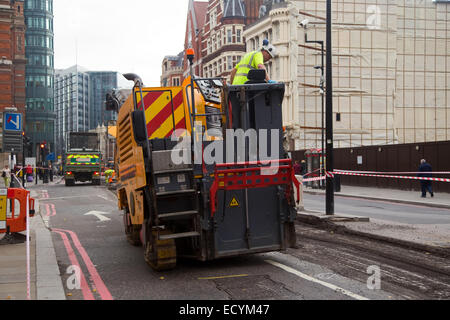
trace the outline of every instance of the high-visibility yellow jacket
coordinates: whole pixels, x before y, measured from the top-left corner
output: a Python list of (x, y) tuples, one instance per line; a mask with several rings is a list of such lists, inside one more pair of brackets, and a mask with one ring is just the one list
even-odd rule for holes
[(234, 79), (232, 85), (240, 85), (245, 84), (248, 80), (248, 74), (250, 70), (257, 69), (260, 64), (264, 65), (264, 60), (263, 55), (261, 51), (254, 51), (246, 54), (236, 66), (237, 71)]

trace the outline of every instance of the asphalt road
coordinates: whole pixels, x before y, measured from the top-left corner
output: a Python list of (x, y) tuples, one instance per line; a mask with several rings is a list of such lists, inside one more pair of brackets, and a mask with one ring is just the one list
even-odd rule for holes
[[(346, 214), (359, 216), (363, 216), (375, 219), (411, 224), (450, 224), (450, 209), (436, 208), (416, 205), (396, 203), (386, 201), (370, 200), (357, 198), (339, 197), (336, 193), (335, 198), (335, 214)], [(325, 212), (325, 195), (315, 195), (304, 193), (304, 206), (305, 210)]]
[[(386, 287), (390, 290), (368, 288), (367, 281), (371, 275), (366, 270), (373, 264), (386, 264), (375, 257), (361, 263), (360, 252), (353, 252), (354, 259), (359, 261), (355, 271), (355, 266), (337, 270), (335, 261), (318, 260), (313, 258), (321, 255), (321, 244), (307, 245), (308, 239), (302, 239), (298, 249), (290, 249), (284, 253), (277, 252), (204, 262), (188, 260), (179, 260), (176, 270), (158, 273), (150, 269), (144, 261), (142, 247), (133, 247), (126, 240), (123, 229), (122, 214), (117, 208), (117, 201), (115, 196), (103, 186), (79, 185), (70, 188), (61, 184), (32, 187), (39, 193), (41, 213), (52, 230), (53, 240), (66, 294), (68, 299), (163, 300), (167, 299), (180, 300), (305, 300), (317, 299), (323, 300), (382, 299), (407, 299), (415, 296), (409, 293), (415, 289), (405, 288), (401, 285)], [(74, 275), (79, 268), (81, 282), (78, 288)], [(347, 256), (345, 261), (354, 261)], [(324, 248), (331, 246), (323, 244)], [(419, 283), (422, 288), (426, 285)]]

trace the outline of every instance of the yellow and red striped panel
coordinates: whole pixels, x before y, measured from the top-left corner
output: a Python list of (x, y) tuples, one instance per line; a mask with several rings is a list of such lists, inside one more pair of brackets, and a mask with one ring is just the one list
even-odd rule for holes
[[(150, 139), (170, 137), (174, 130), (174, 123), (175, 125), (175, 129), (186, 129), (185, 111), (184, 109), (182, 88), (172, 88), (168, 89), (164, 89), (151, 91), (144, 91), (143, 93), (148, 135)], [(142, 109), (140, 94), (136, 94), (138, 108)], [(174, 117), (172, 114), (172, 109), (174, 112)]]

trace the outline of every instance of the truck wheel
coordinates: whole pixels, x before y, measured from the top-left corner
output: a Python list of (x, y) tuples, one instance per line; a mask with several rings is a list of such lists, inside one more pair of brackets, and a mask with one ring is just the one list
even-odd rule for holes
[[(153, 231), (151, 241), (147, 241), (145, 246), (144, 257), (147, 263), (153, 270), (158, 271), (170, 270), (176, 268), (176, 247), (174, 239), (159, 240), (157, 235), (157, 231)], [(160, 234), (170, 234), (170, 232), (165, 230), (166, 231), (160, 231)]]
[(73, 180), (69, 179), (70, 180), (65, 180), (65, 186), (74, 186), (75, 182)]
[(124, 215), (123, 213), (124, 221), (125, 233), (127, 237), (128, 242), (134, 246), (139, 246), (141, 245), (140, 232), (141, 228), (131, 224), (130, 214), (128, 210), (124, 208)]

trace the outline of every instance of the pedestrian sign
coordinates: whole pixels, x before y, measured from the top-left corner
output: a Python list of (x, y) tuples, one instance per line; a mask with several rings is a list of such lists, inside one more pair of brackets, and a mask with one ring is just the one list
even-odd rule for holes
[(240, 205), (236, 197), (234, 195), (233, 197), (230, 203), (229, 202), (229, 207), (233, 208), (234, 207), (239, 207)]
[(14, 131), (21, 132), (22, 130), (22, 114), (14, 113), (5, 113), (4, 120), (4, 130), (9, 131)]

